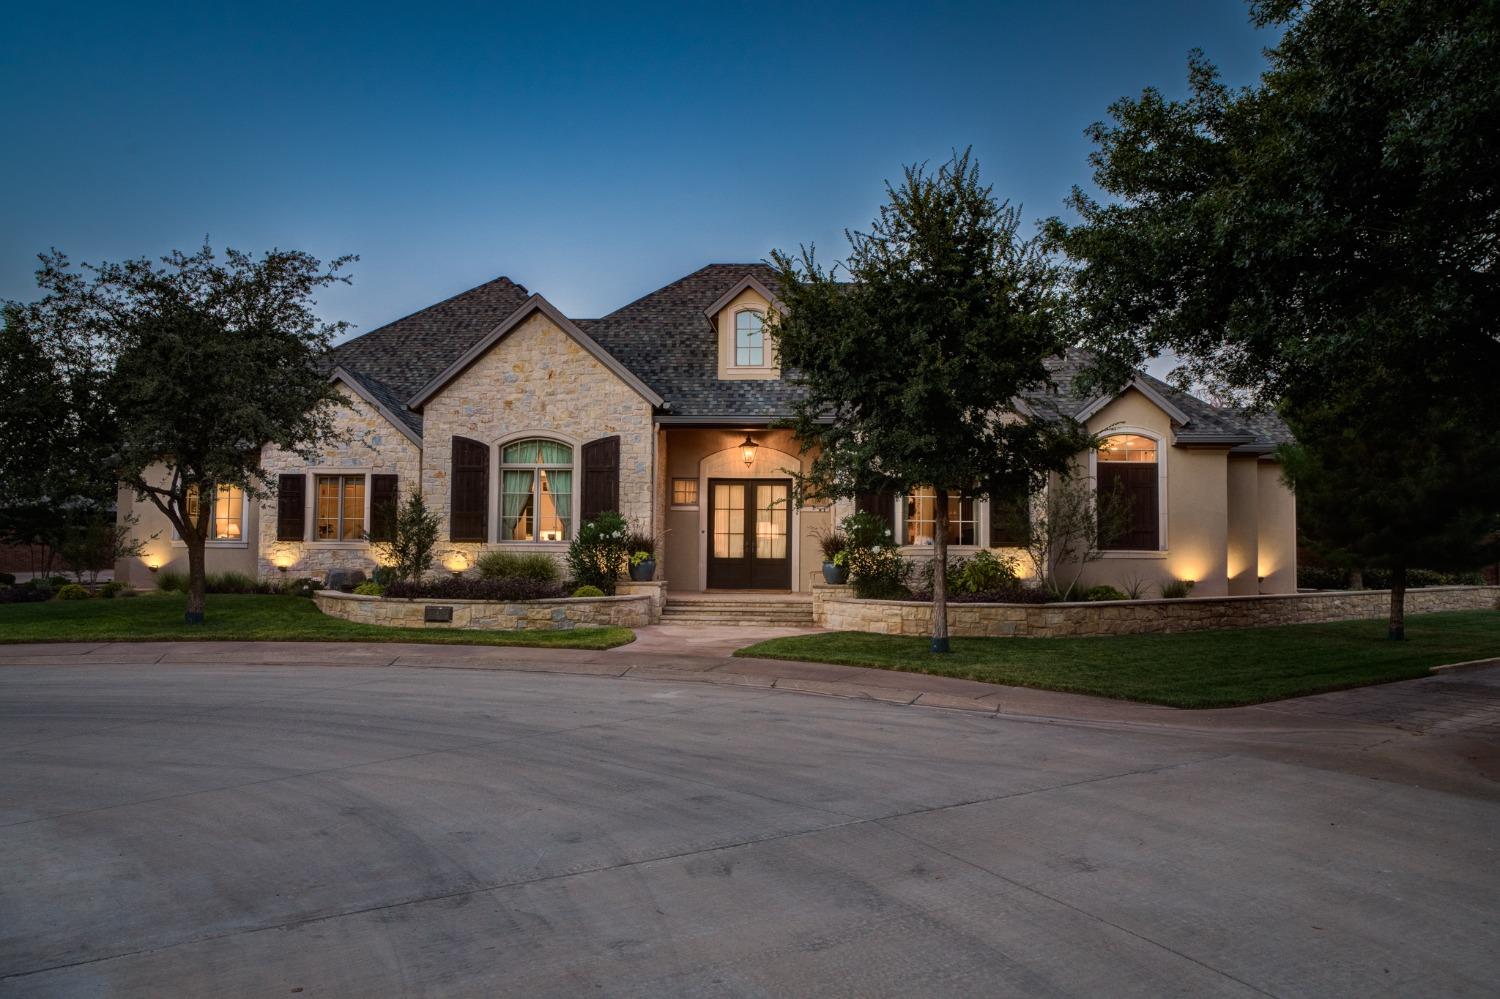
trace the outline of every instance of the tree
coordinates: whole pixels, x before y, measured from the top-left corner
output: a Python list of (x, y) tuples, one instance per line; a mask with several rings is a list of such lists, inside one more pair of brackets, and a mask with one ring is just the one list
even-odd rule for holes
[[(908, 167), (899, 186), (887, 185), (887, 200), (867, 233), (849, 233), (848, 282), (819, 266), (811, 249), (773, 253), (783, 308), (769, 325), (784, 370), (806, 391), (791, 420), (805, 453), (814, 453), (806, 471), (795, 473), (799, 495), (838, 499), (884, 488), (932, 487), (935, 499), (934, 557), (940, 566), (947, 563), (949, 497), (986, 494), (994, 482), (1026, 480), (1037, 487), (1091, 441), (1072, 421), (1045, 418), (1017, 405), (1021, 395), (1049, 383), (1046, 360), (1065, 349), (1055, 268), (1034, 240), (1019, 236), (1020, 213), (979, 183), (978, 168), (966, 150), (930, 175), (923, 166)], [(946, 573), (934, 573), (933, 652), (948, 652)]]
[(1011, 504), (1028, 504), (1028, 509), (1004, 511), (1014, 519), (1027, 524), (1022, 548), (1033, 567), (1034, 574), (1060, 599), (1065, 600), (1071, 595), (1087, 565), (1103, 557), (1103, 544), (1119, 536), (1129, 523), (1130, 505), (1119, 482), (1113, 491), (1099, 493), (1094, 483), (1070, 469), (1051, 482), (1042, 501), (1033, 505), (1029, 498), (1012, 499)]
[(392, 533), (390, 539), (376, 542), (385, 560), (389, 562), (394, 581), (419, 582), (431, 567), (440, 532), (439, 516), (429, 510), (420, 491), (412, 494), (398, 510), (392, 512)]
[(26, 332), (93, 386), (110, 407), (108, 468), (118, 480), (162, 511), (185, 545), (189, 561), (188, 624), (203, 622), (206, 549), (214, 503), (204, 501), (190, 517), (190, 496), (213, 496), (218, 486), (238, 486), (252, 497), (266, 496), (273, 488), (261, 463), (262, 449), (271, 445), (310, 460), (320, 446), (338, 438), (334, 412), (343, 399), (326, 375), (326, 358), (332, 341), (348, 324), (321, 322), (312, 311), (314, 291), (346, 277), (340, 272), (354, 257), (341, 257), (327, 265), (303, 252), (272, 250), (259, 257), (229, 249), (221, 261), (207, 244), (191, 255), (176, 250), (158, 263), (143, 258), (71, 269), (66, 257), (55, 251), (42, 257), (37, 282), (46, 294), (38, 302), (12, 309)]
[[(1114, 385), (1147, 356), (1170, 350), (1184, 360), (1179, 375), (1278, 409), (1301, 444), (1283, 465), (1302, 502), (1351, 511), (1345, 542), (1401, 579), (1412, 560), (1447, 562), (1464, 549), (1477, 558), (1484, 529), (1500, 512), (1500, 464), (1490, 460), (1498, 440), (1493, 374), (1500, 369), (1500, 145), (1492, 140), (1500, 129), (1500, 7), (1461, 0), (1399, 0), (1373, 5), (1350, 0), (1276, 0), (1251, 4), (1256, 23), (1285, 29), (1257, 86), (1231, 90), (1201, 53), (1189, 58), (1189, 97), (1172, 102), (1153, 89), (1110, 106), (1113, 121), (1092, 126), (1094, 181), (1113, 199), (1104, 204), (1075, 189), (1070, 203), (1082, 220), (1074, 226), (1052, 219), (1047, 233), (1078, 265), (1072, 288), (1101, 363), (1091, 380)], [(1390, 636), (1403, 637), (1401, 586), (1393, 587)], [(1470, 478), (1462, 498), (1453, 489), (1459, 470)]]

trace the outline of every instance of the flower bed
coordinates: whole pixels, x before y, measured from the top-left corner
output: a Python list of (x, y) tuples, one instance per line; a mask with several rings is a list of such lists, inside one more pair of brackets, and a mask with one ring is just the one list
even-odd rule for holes
[(568, 630), (581, 627), (642, 627), (652, 622), (655, 609), (652, 595), (645, 593), (609, 597), (490, 600), (428, 596), (417, 598), (357, 595), (322, 589), (312, 596), (318, 609), (331, 616), (362, 623), (392, 627), (503, 630)]

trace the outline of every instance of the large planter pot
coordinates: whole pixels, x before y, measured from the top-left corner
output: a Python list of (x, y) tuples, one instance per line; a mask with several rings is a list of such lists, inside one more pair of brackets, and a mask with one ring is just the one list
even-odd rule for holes
[(847, 582), (848, 574), (848, 567), (840, 566), (830, 562), (823, 562), (822, 570), (825, 582), (835, 585), (842, 585)]
[(630, 567), (629, 574), (632, 581), (643, 582), (650, 581), (654, 576), (656, 568), (656, 560), (652, 558)]

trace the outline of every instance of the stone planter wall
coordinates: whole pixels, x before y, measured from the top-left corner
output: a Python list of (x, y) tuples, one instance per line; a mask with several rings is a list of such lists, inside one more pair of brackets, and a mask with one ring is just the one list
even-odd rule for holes
[[(1360, 619), (1384, 619), (1389, 609), (1389, 591), (1339, 591), (1299, 594), (1047, 604), (949, 604), (949, 631), (955, 636), (1022, 637), (1087, 636), (1190, 631)], [(925, 602), (860, 600), (851, 596), (847, 586), (823, 586), (814, 589), (814, 614), (817, 625), (830, 629), (925, 637), (931, 633), (931, 605)], [(1406, 613), (1500, 608), (1500, 587), (1456, 586), (1407, 590)]]
[(616, 596), (646, 595), (651, 600), (650, 623), (658, 623), (667, 600), (667, 582), (663, 580), (640, 581), (620, 580), (616, 582)]
[[(580, 627), (620, 626), (635, 628), (652, 622), (652, 597), (648, 594), (617, 595), (612, 597), (568, 598), (516, 602), (432, 599), (393, 599), (323, 590), (314, 594), (314, 602), (321, 611), (332, 616), (361, 623), (391, 627), (502, 630), (569, 630)], [(425, 620), (428, 607), (452, 608), (452, 622), (433, 622)]]

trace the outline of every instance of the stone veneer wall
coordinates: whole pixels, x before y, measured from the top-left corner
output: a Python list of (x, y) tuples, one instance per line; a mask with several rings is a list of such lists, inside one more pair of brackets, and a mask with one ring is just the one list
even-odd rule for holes
[[(514, 602), (431, 599), (393, 599), (325, 591), (314, 593), (314, 602), (321, 611), (331, 616), (371, 625), (411, 628), (510, 630), (569, 630), (579, 627), (614, 626), (641, 627), (651, 623), (652, 599), (649, 594), (591, 598), (570, 598)], [(442, 606), (454, 609), (452, 623), (425, 622), (424, 615), (427, 606)]]
[[(1343, 591), (1300, 594), (1042, 604), (949, 604), (949, 629), (954, 636), (1021, 637), (1091, 636), (1221, 629), (1385, 617), (1389, 607), (1389, 591)], [(860, 600), (848, 595), (848, 587), (819, 586), (813, 590), (815, 623), (828, 629), (923, 637), (931, 633), (931, 605), (925, 602)], [(1500, 609), (1500, 587), (1458, 586), (1407, 590), (1407, 614), (1457, 610)]]

